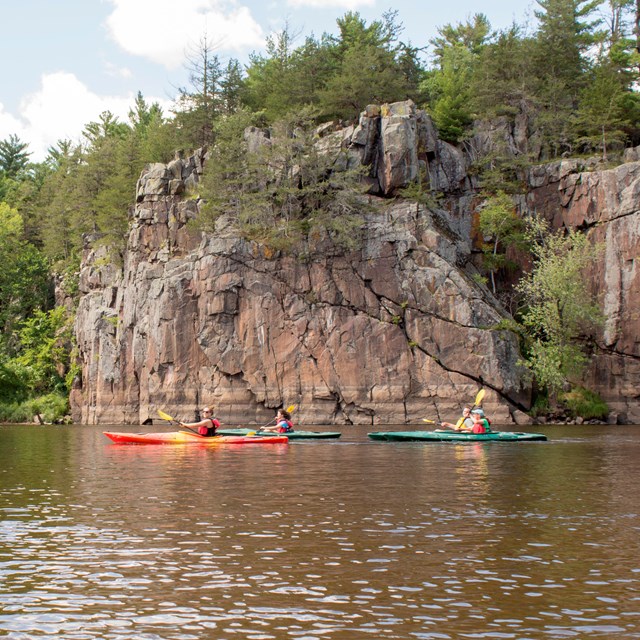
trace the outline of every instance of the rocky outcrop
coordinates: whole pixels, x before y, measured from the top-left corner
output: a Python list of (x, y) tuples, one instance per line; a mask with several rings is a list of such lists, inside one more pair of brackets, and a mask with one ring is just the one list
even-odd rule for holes
[[(319, 146), (336, 158), (335, 167), (369, 166), (369, 192), (380, 208), (367, 216), (362, 249), (348, 254), (327, 250), (314, 260), (275, 254), (237, 237), (229, 221), (220, 218), (215, 233), (204, 235), (187, 223), (199, 214), (200, 201), (183, 196), (194, 191), (207, 156), (203, 150), (189, 158), (177, 157), (170, 165), (150, 165), (139, 180), (124, 265), (120, 271), (102, 261), (99, 251), (86, 250), (81, 279), (82, 298), (75, 326), (83, 370), (82, 385), (72, 392), (74, 420), (86, 423), (140, 423), (156, 417), (158, 407), (187, 420), (199, 404), (210, 403), (225, 423), (267, 422), (278, 405), (297, 404), (296, 423), (397, 424), (455, 418), (462, 402), (471, 400), (481, 385), (488, 390), (484, 404), (497, 423), (523, 423), (530, 398), (526, 378), (518, 363), (518, 345), (513, 334), (496, 329), (506, 313), (476, 278), (471, 259), (474, 185), (466, 170), (468, 159), (457, 149), (439, 139), (429, 117), (410, 103), (367, 107), (356, 126), (335, 131), (329, 124), (318, 131)], [(638, 403), (631, 386), (638, 388), (637, 337), (625, 297), (636, 291), (637, 227), (631, 176), (621, 167), (610, 176), (569, 172), (561, 168), (531, 173), (531, 195), (527, 205), (571, 224), (588, 225), (611, 244), (610, 258), (593, 271), (594, 282), (605, 284), (612, 315), (592, 377), (598, 390), (606, 385), (610, 398), (623, 398), (615, 406), (621, 415), (633, 415)], [(383, 199), (422, 174), (426, 175), (433, 189), (444, 196), (441, 209)], [(251, 145), (268, 143), (263, 131), (246, 132)], [(610, 213), (588, 203), (595, 197), (610, 204)], [(627, 240), (616, 232), (628, 217)]]
[[(640, 253), (640, 161), (635, 160), (610, 169), (599, 169), (597, 164), (574, 160), (565, 160), (560, 162), (533, 168), (529, 173), (528, 211), (544, 216), (554, 227), (579, 228), (586, 230), (593, 242), (603, 247), (603, 253), (594, 253), (594, 260), (587, 275), (593, 292), (600, 301), (605, 317), (604, 329), (599, 341), (599, 348), (586, 379), (587, 387), (596, 389), (623, 422), (640, 423), (640, 315), (637, 308), (640, 303), (640, 271), (637, 264)], [(639, 157), (630, 150), (626, 158)]]
[[(189, 419), (195, 407), (205, 402), (216, 405), (219, 418), (228, 423), (269, 420), (278, 405), (294, 403), (298, 406), (297, 423), (334, 423), (394, 424), (455, 416), (463, 399), (472, 399), (482, 384), (492, 389), (486, 400), (500, 421), (510, 422), (512, 410), (528, 405), (528, 391), (519, 365), (516, 338), (508, 332), (492, 330), (504, 313), (464, 267), (471, 246), (452, 227), (442, 234), (444, 211), (435, 213), (415, 204), (380, 202), (381, 210), (368, 216), (362, 250), (346, 255), (326, 251), (324, 258), (306, 262), (295, 257), (265, 255), (263, 248), (235, 237), (232, 227), (221, 219), (215, 234), (203, 235), (186, 224), (198, 214), (199, 201), (181, 197), (198, 179), (205, 158), (202, 152), (191, 158), (148, 167), (139, 182), (123, 271), (117, 272), (90, 249), (85, 257), (80, 287), (83, 293), (77, 320), (77, 337), (83, 365), (83, 386), (74, 392), (75, 420), (87, 423), (138, 423), (154, 417), (159, 407)], [(356, 128), (326, 134), (322, 141), (329, 153), (333, 145), (351, 164), (372, 162), (371, 192), (387, 194), (416, 177), (421, 166), (429, 168), (432, 181), (444, 190), (457, 191), (466, 179), (463, 156), (438, 139), (428, 117), (409, 102), (366, 110)], [(247, 134), (260, 145), (258, 131)]]

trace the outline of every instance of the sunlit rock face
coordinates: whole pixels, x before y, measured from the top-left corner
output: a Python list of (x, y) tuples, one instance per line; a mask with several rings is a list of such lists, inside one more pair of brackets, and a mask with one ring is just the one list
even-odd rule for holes
[[(357, 126), (341, 129), (328, 125), (319, 132), (319, 145), (336, 156), (336, 165), (368, 167), (369, 198), (379, 204), (378, 210), (365, 215), (364, 240), (359, 250), (347, 253), (335, 249), (328, 238), (315, 238), (312, 258), (274, 253), (237, 237), (229, 220), (219, 220), (215, 233), (205, 235), (187, 223), (199, 215), (200, 201), (187, 196), (198, 181), (207, 157), (203, 150), (165, 165), (149, 165), (138, 182), (124, 265), (116, 270), (98, 251), (86, 250), (81, 276), (81, 299), (76, 328), (83, 376), (71, 395), (75, 421), (86, 423), (139, 423), (156, 418), (160, 408), (181, 419), (192, 419), (195, 408), (211, 403), (224, 423), (267, 422), (278, 406), (296, 404), (296, 424), (400, 424), (456, 418), (463, 403), (472, 401), (481, 385), (487, 389), (484, 405), (497, 424), (523, 423), (531, 392), (519, 362), (516, 336), (495, 328), (507, 313), (477, 280), (472, 258), (475, 192), (463, 152), (440, 140), (428, 116), (409, 101), (392, 105), (366, 107)], [(614, 347), (597, 359), (592, 376), (596, 386), (622, 398), (615, 410), (630, 413), (634, 404), (629, 379), (631, 364)], [(611, 215), (597, 232), (612, 235), (611, 257), (594, 266), (594, 281), (605, 283), (613, 298), (614, 282), (627, 294), (632, 288), (628, 263), (615, 253), (613, 222), (625, 216)], [(567, 224), (582, 224), (568, 214), (576, 194), (566, 203), (566, 187), (553, 171), (532, 178), (530, 207), (556, 207), (554, 197), (567, 213)], [(436, 210), (404, 200), (385, 199), (422, 173), (443, 198)], [(632, 337), (623, 317), (607, 328), (607, 344), (637, 351), (637, 330)], [(260, 130), (247, 131), (248, 145), (264, 144), (266, 138)], [(629, 256), (637, 244), (637, 225), (634, 240), (619, 238)]]

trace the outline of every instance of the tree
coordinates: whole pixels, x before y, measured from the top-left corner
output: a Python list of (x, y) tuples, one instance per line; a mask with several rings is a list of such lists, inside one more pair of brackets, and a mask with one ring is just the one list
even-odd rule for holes
[(335, 59), (335, 70), (327, 80), (325, 87), (319, 93), (321, 113), (325, 116), (354, 119), (367, 104), (398, 101), (417, 95), (416, 72), (418, 50), (398, 41), (403, 28), (397, 21), (397, 11), (384, 12), (381, 20), (377, 20), (368, 25), (357, 12), (349, 12), (336, 21), (340, 32), (338, 36), (329, 40), (332, 44), (332, 54)]
[(21, 171), (25, 169), (28, 163), (28, 159), (31, 154), (27, 152), (28, 144), (20, 141), (19, 137), (13, 134), (6, 139), (0, 141), (0, 171), (10, 178), (15, 179)]
[(597, 302), (588, 290), (585, 275), (602, 247), (593, 247), (586, 235), (576, 231), (550, 233), (546, 224), (539, 220), (533, 220), (530, 227), (529, 236), (535, 261), (532, 271), (524, 277), (516, 289), (523, 295), (525, 305), (521, 318), (529, 339), (529, 345), (525, 360), (541, 386), (556, 394), (569, 381), (576, 380), (588, 362), (587, 348), (603, 318)]
[(250, 113), (241, 111), (218, 122), (216, 142), (204, 172), (200, 194), (205, 201), (200, 224), (210, 231), (221, 216), (226, 216), (236, 227), (240, 236), (259, 242), (273, 250), (287, 250), (302, 243), (310, 237), (331, 237), (337, 245), (348, 246), (357, 241), (363, 206), (358, 197), (360, 189), (352, 171), (334, 171), (335, 156), (318, 151), (313, 138), (315, 111), (304, 109), (277, 122), (267, 131), (251, 127), (252, 117)]
[(473, 120), (473, 94), (471, 88), (475, 72), (475, 64), (478, 57), (484, 49), (491, 34), (491, 28), (485, 14), (476, 14), (471, 21), (454, 26), (448, 24), (438, 30), (439, 36), (431, 40), (431, 44), (434, 48), (434, 68), (426, 76), (421, 85), (422, 91), (426, 94), (431, 114), (442, 138), (455, 144), (460, 141), (467, 132)]
[(219, 57), (214, 53), (215, 49), (205, 33), (196, 46), (187, 51), (185, 66), (189, 73), (190, 88), (179, 88), (179, 96), (175, 113), (178, 125), (185, 145), (192, 148), (205, 146), (212, 142), (212, 134), (214, 122), (222, 109), (222, 89), (221, 85), (223, 73)]
[(0, 262), (3, 266), (0, 270), (0, 335), (0, 339), (10, 350), (14, 348), (15, 330), (23, 322), (37, 309), (45, 309), (51, 300), (51, 291), (47, 262), (37, 248), (24, 240), (24, 227), (22, 218), (17, 210), (11, 208), (5, 203), (0, 203)]
[(578, 104), (580, 92), (585, 84), (585, 73), (588, 67), (587, 51), (601, 38), (601, 33), (596, 31), (599, 20), (588, 21), (591, 15), (601, 3), (601, 0), (536, 0), (542, 10), (534, 12), (540, 23), (535, 42), (534, 57), (538, 82), (537, 92), (541, 107), (538, 120), (546, 147), (554, 157), (574, 147), (570, 129), (570, 116)]
[(508, 264), (506, 252), (508, 248), (522, 244), (524, 240), (524, 225), (521, 219), (516, 215), (513, 201), (511, 197), (502, 190), (494, 195), (487, 197), (479, 217), (479, 227), (484, 239), (489, 242), (483, 246), (484, 258), (484, 264), (490, 273), (493, 293), (496, 293), (495, 275), (498, 270), (505, 268)]
[(439, 69), (429, 75), (422, 86), (429, 96), (431, 105), (430, 111), (442, 139), (455, 144), (460, 141), (468, 130), (473, 120), (472, 108), (472, 95), (470, 89), (472, 76), (473, 54), (467, 49), (460, 45), (447, 47), (442, 54)]
[(491, 26), (489, 21), (485, 14), (478, 13), (465, 23), (460, 23), (456, 25), (447, 24), (437, 30), (439, 35), (432, 39), (430, 42), (433, 47), (433, 53), (436, 63), (439, 64), (446, 50), (450, 47), (455, 47), (460, 46), (464, 48), (474, 55), (479, 55), (491, 37)]

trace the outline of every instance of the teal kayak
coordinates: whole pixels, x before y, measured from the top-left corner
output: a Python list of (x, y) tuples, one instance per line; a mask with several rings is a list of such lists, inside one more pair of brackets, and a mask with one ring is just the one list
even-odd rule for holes
[(216, 430), (216, 434), (224, 436), (245, 436), (250, 433), (253, 435), (263, 437), (277, 435), (282, 435), (291, 440), (300, 439), (336, 439), (341, 436), (341, 432), (328, 432), (308, 431), (296, 430), (284, 433), (277, 433), (266, 431), (260, 431), (256, 429), (244, 428), (224, 428)]
[(376, 432), (368, 433), (368, 437), (374, 440), (387, 441), (428, 441), (441, 442), (445, 441), (464, 442), (488, 442), (493, 441), (508, 442), (531, 441), (547, 441), (547, 435), (535, 433), (496, 431), (482, 434), (467, 433), (463, 432), (442, 430), (430, 431), (419, 431), (394, 432)]

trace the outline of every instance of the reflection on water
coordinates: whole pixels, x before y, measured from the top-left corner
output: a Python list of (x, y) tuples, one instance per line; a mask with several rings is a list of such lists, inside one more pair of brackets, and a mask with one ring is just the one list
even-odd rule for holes
[(283, 446), (201, 448), (184, 446), (122, 446), (110, 444), (98, 429), (73, 427), (0, 427), (0, 635), (11, 638), (132, 639), (246, 638), (250, 640), (400, 638), (440, 639), (469, 638), (640, 638), (639, 484), (637, 469), (640, 428), (547, 428), (548, 443), (389, 443), (368, 441), (365, 429), (350, 427), (338, 441), (296, 442)]

